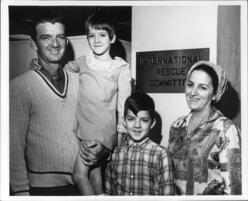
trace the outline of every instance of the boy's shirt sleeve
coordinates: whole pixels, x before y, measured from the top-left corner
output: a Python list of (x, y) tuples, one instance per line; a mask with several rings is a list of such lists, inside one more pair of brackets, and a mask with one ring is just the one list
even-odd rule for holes
[(109, 195), (110, 195), (110, 191), (111, 177), (110, 179), (111, 174), (108, 165), (105, 172), (105, 193)]
[(159, 189), (159, 194), (162, 195), (175, 195), (175, 181), (174, 177), (172, 160), (170, 154), (167, 152), (163, 152), (165, 153), (161, 155), (161, 157), (158, 162), (158, 168), (157, 177)]
[(131, 93), (131, 73), (129, 67), (129, 66), (126, 62), (126, 65), (121, 67), (121, 69), (118, 78), (118, 103), (117, 107), (118, 113), (118, 122), (117, 129), (119, 133), (125, 133), (125, 129), (123, 125), (124, 115), (124, 105), (127, 98)]
[(114, 174), (112, 168), (112, 162), (110, 161), (107, 166), (106, 168), (105, 175), (105, 193), (109, 195), (117, 195), (117, 194), (114, 189), (115, 187), (115, 183), (116, 179), (114, 178)]

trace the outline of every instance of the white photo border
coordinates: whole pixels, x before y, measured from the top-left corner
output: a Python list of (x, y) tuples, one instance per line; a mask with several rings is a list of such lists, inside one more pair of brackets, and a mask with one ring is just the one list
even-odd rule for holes
[[(247, 130), (248, 119), (247, 115), (248, 111), (247, 104), (248, 85), (247, 74), (248, 76), (247, 68), (248, 64), (247, 53), (247, 1), (242, 0), (228, 1), (68, 1), (64, 0), (58, 1), (49, 1), (9, 0), (2, 0), (1, 4), (1, 80), (1, 134), (0, 143), (1, 153), (0, 158), (1, 170), (0, 179), (1, 177), (0, 186), (0, 200), (8, 201), (11, 200), (23, 200), (27, 201), (32, 200), (61, 200), (59, 201), (94, 200), (140, 200), (144, 201), (147, 200), (151, 201), (164, 200), (248, 200), (248, 162), (247, 158), (248, 148), (248, 139)], [(135, 196), (131, 197), (123, 196), (85, 196), (61, 197), (57, 196), (53, 197), (46, 196), (46, 197), (39, 196), (35, 197), (21, 196), (9, 196), (9, 115), (9, 60), (9, 38), (8, 15), (8, 7), (13, 5), (18, 6), (38, 5), (53, 6), (53, 5), (60, 6), (102, 6), (100, 5), (109, 6), (115, 5), (122, 6), (157, 6), (164, 5), (162, 6), (173, 5), (197, 5), (241, 5), (241, 101), (241, 117), (242, 145), (242, 195), (240, 196), (155, 196)]]

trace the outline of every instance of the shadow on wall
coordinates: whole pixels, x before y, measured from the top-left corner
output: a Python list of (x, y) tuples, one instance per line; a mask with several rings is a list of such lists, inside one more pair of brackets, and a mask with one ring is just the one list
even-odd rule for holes
[(238, 94), (232, 86), (230, 82), (228, 80), (227, 84), (227, 88), (221, 99), (216, 106), (225, 116), (231, 119), (236, 118), (240, 110), (240, 99)]
[(127, 57), (125, 49), (123, 45), (120, 41), (121, 40), (116, 39), (115, 43), (111, 45), (110, 54), (112, 58), (116, 57), (117, 56), (121, 58), (126, 61), (127, 61)]
[(65, 54), (62, 60), (62, 63), (61, 63), (63, 66), (70, 61), (74, 60), (75, 59), (75, 55), (71, 42), (69, 41), (66, 49)]
[(149, 138), (153, 141), (158, 144), (160, 144), (162, 139), (162, 133), (161, 135), (162, 129), (162, 120), (160, 115), (156, 112), (155, 113), (155, 117), (156, 123), (154, 127), (150, 132), (149, 134)]

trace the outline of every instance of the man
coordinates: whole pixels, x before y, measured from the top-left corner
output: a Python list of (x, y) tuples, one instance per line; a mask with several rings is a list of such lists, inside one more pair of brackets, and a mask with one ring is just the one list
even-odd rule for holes
[(77, 100), (78, 82), (78, 75), (64, 71), (61, 62), (65, 52), (68, 41), (65, 35), (65, 26), (60, 15), (54, 13), (50, 13), (44, 15), (35, 22), (32, 45), (38, 56), (37, 66), (36, 70), (31, 70), (11, 80), (10, 85), (10, 184), (11, 190), (14, 195), (63, 195), (78, 194), (77, 188), (73, 185), (72, 176), (72, 170), (78, 150), (78, 144), (74, 134), (72, 131), (73, 127)]
[[(59, 14), (53, 13), (44, 13), (34, 23), (32, 38), (32, 47), (37, 53), (38, 59), (34, 59), (31, 63), (31, 70), (11, 80), (10, 85), (10, 182), (11, 194), (18, 195), (78, 195), (79, 192), (72, 179), (72, 174), (73, 168), (78, 151), (78, 141), (73, 133), (73, 129), (75, 122), (75, 114), (77, 101), (78, 83), (78, 74), (64, 71), (62, 62), (68, 42), (65, 33), (65, 26), (62, 18)], [(101, 144), (96, 142), (96, 148), (93, 154), (86, 146), (81, 150), (81, 155), (89, 165), (98, 163), (102, 157), (105, 157), (106, 153), (104, 148)]]

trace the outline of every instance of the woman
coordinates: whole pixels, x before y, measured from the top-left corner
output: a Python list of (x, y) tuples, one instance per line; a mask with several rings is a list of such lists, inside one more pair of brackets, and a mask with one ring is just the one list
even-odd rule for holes
[(169, 145), (168, 149), (171, 153), (175, 167), (175, 173), (177, 189), (179, 194), (188, 195), (214, 195), (241, 194), (241, 173), (240, 164), (241, 160), (240, 153), (240, 141), (239, 132), (231, 120), (224, 116), (220, 111), (216, 109), (215, 105), (220, 99), (225, 90), (226, 84), (225, 74), (222, 68), (219, 66), (207, 61), (199, 61), (190, 68), (187, 77), (185, 92), (188, 105), (191, 111), (188, 115), (180, 118), (175, 121), (170, 128)]

